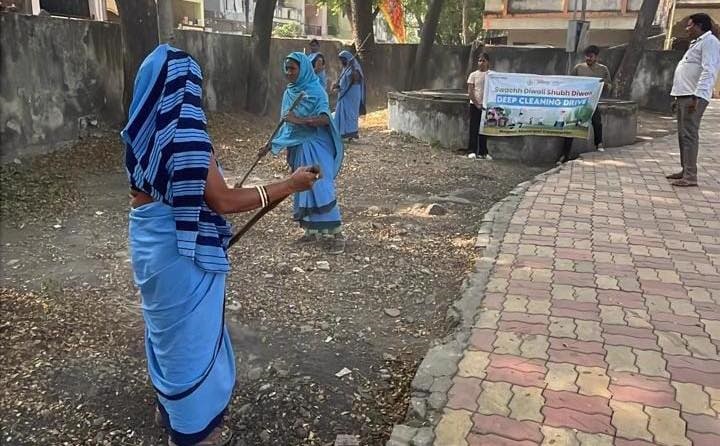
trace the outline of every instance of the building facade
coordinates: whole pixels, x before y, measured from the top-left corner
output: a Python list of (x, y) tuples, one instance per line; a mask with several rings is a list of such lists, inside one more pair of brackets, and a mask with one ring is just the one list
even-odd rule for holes
[[(565, 47), (568, 21), (572, 19), (577, 8), (576, 18), (580, 20), (583, 0), (485, 0), (484, 29), (495, 32), (504, 32), (509, 45), (545, 45), (555, 47)], [(586, 0), (585, 19), (590, 21), (589, 42), (599, 46), (612, 46), (626, 43), (632, 34), (642, 0)], [(661, 0), (655, 20), (657, 33), (661, 33), (672, 5), (672, 0)]]

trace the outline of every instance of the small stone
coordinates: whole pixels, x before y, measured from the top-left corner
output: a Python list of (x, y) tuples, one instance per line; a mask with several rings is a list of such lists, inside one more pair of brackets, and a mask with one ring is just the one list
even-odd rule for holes
[(399, 309), (393, 308), (388, 308), (384, 309), (385, 314), (390, 317), (399, 317), (401, 313)]
[(241, 308), (241, 304), (238, 302), (233, 300), (226, 304), (226, 309), (232, 311), (236, 311), (240, 309)]
[(248, 379), (252, 381), (253, 381), (257, 380), (261, 378), (263, 373), (263, 369), (259, 367), (255, 367), (248, 372)]
[(266, 275), (265, 273), (263, 277), (266, 279), (270, 279), (274, 278), (274, 274), (268, 273)]
[(295, 428), (295, 435), (300, 438), (304, 438), (303, 439), (307, 437), (307, 432), (305, 428), (301, 426), (299, 426)]
[(356, 436), (345, 434), (337, 434), (336, 438), (333, 446), (358, 446), (360, 445), (359, 441)]
[(21, 260), (17, 259), (10, 259), (6, 264), (6, 265), (11, 266), (18, 263)]
[(317, 261), (316, 264), (318, 270), (326, 271), (330, 271), (330, 266), (329, 262), (325, 261)]
[(410, 404), (409, 415), (411, 418), (415, 418), (420, 420), (424, 420), (427, 414), (427, 410), (425, 400), (418, 398), (411, 398)]
[(404, 425), (396, 425), (394, 427), (388, 444), (397, 445), (409, 445), (409, 443), (413, 438), (416, 432), (416, 428)]
[(300, 333), (302, 334), (307, 333), (313, 331), (313, 327), (309, 325), (302, 325), (300, 328)]
[(14, 158), (13, 161), (15, 164), (20, 165), (22, 164), (22, 161), (18, 158)]
[(434, 203), (429, 205), (426, 209), (427, 216), (428, 215), (437, 216), (446, 215), (449, 211), (444, 207), (438, 204)]
[(269, 432), (268, 432), (265, 430), (264, 430), (260, 432), (259, 436), (261, 440), (264, 444), (269, 444), (271, 439)]
[(344, 367), (344, 368), (337, 372), (335, 375), (338, 378), (342, 378), (352, 373), (353, 372), (349, 369)]
[(393, 355), (388, 353), (383, 353), (382, 356), (384, 361), (395, 361), (397, 360), (396, 356)]
[(423, 269), (420, 269), (420, 272), (426, 275), (432, 275), (432, 273), (429, 269), (425, 268), (421, 268)]
[(301, 268), (296, 266), (292, 268), (292, 271), (296, 273), (304, 273), (305, 271)]
[(371, 206), (367, 208), (368, 213), (374, 214), (378, 214), (382, 212), (381, 211), (380, 207), (376, 206)]
[(412, 441), (410, 446), (431, 446), (434, 440), (434, 436), (432, 428), (428, 427), (419, 428)]

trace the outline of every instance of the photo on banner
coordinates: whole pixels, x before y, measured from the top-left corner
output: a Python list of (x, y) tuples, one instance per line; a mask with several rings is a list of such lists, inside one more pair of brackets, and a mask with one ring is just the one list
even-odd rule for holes
[(573, 76), (557, 76), (514, 73), (502, 73), (489, 71), (486, 78), (483, 104), (484, 110), (480, 133), (490, 136), (525, 136), (529, 135), (580, 138), (587, 138), (592, 118), (602, 93), (603, 81), (596, 78)]

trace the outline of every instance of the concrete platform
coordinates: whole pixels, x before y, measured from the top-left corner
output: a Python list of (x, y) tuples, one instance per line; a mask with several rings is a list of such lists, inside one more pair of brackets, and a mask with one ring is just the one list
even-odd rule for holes
[[(468, 95), (460, 90), (423, 90), (408, 92), (388, 92), (388, 125), (390, 129), (450, 149), (459, 149), (467, 147), (469, 128)], [(489, 137), (488, 142), (489, 153), (496, 159), (517, 160), (530, 165), (539, 165), (555, 163), (563, 147), (564, 138), (539, 136), (513, 136), (509, 137)], [(638, 124), (638, 107), (636, 102), (608, 99), (602, 99), (598, 107), (602, 117), (604, 132), (605, 147), (618, 147), (632, 144), (636, 141)], [(590, 140), (575, 139), (572, 150), (575, 155), (596, 150)]]

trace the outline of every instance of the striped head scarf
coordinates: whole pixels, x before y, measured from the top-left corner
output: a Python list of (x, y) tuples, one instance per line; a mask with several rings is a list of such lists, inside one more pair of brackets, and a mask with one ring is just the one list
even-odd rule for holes
[(206, 180), (213, 148), (206, 130), (207, 121), (202, 106), (202, 72), (196, 61), (185, 52), (165, 44), (159, 46), (143, 61), (136, 78), (128, 122), (121, 134), (125, 147), (125, 166), (131, 186), (172, 207), (175, 221), (179, 254), (193, 259), (202, 269), (212, 272), (226, 272), (230, 269), (225, 250), (231, 234), (231, 227), (223, 217), (209, 209), (204, 199)]

